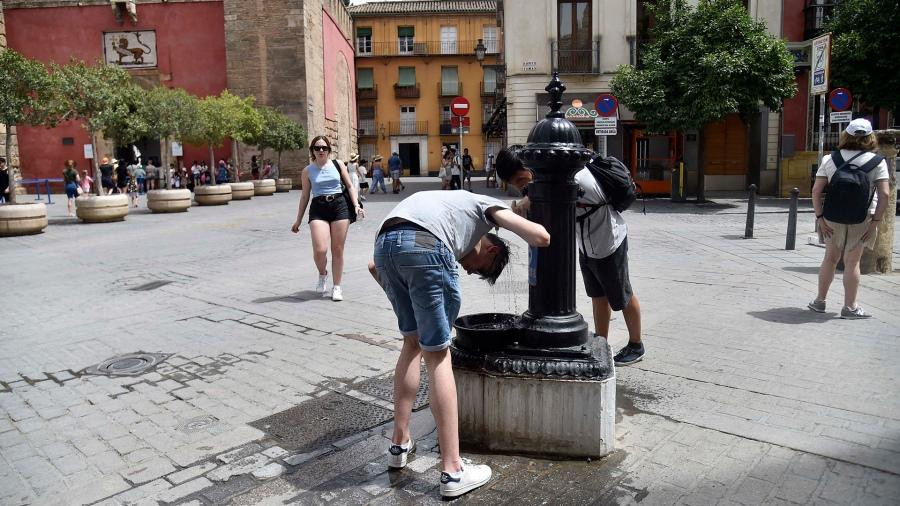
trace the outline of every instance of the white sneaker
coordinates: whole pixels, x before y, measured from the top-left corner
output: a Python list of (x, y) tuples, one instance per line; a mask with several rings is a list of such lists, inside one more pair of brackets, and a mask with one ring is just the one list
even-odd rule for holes
[(342, 290), (340, 286), (341, 285), (334, 285), (333, 288), (331, 297), (333, 301), (342, 301), (343, 299)]
[(454, 473), (441, 472), (440, 487), (442, 497), (457, 497), (477, 488), (487, 483), (490, 479), (492, 475), (492, 471), (490, 467), (485, 465), (472, 464), (469, 459), (463, 458), (463, 467), (461, 471)]
[(327, 273), (319, 276), (316, 288), (316, 292), (320, 293), (323, 297), (327, 297), (327, 280), (328, 278)]
[(415, 452), (416, 448), (415, 442), (410, 438), (405, 444), (401, 445), (392, 444), (389, 449), (389, 458), (388, 467), (391, 469), (401, 469), (405, 468), (408, 462), (408, 458), (410, 454)]

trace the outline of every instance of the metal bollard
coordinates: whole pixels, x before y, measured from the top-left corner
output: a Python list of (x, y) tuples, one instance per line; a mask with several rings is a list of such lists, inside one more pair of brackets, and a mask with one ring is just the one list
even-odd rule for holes
[(793, 188), (790, 193), (791, 195), (789, 215), (785, 248), (787, 250), (795, 250), (796, 230), (798, 206), (799, 188)]
[(755, 184), (751, 184), (748, 189), (749, 190), (746, 222), (744, 239), (753, 238), (753, 234), (756, 196), (757, 192), (757, 187)]

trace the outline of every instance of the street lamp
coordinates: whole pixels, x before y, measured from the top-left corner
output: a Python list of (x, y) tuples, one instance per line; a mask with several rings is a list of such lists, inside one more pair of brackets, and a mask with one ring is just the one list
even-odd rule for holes
[(476, 60), (480, 62), (484, 61), (486, 53), (486, 49), (487, 49), (483, 43), (483, 39), (478, 39), (476, 45), (474, 49)]

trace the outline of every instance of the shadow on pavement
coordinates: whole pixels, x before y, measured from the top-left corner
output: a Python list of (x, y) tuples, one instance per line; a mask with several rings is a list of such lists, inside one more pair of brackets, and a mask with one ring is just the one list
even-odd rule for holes
[(797, 324), (816, 323), (824, 323), (834, 318), (834, 315), (830, 313), (816, 313), (806, 308), (792, 307), (781, 307), (762, 311), (755, 311), (747, 312), (748, 315), (770, 322), (777, 323)]
[(793, 272), (808, 274), (818, 274), (820, 267), (818, 266), (788, 266), (783, 268), (783, 270)]
[(323, 298), (320, 293), (314, 290), (306, 290), (289, 295), (266, 297), (253, 300), (253, 303), (284, 302), (299, 303)]

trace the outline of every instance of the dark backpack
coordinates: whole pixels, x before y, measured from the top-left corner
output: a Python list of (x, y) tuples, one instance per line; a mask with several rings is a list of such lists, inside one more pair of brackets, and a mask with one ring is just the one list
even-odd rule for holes
[(585, 165), (594, 177), (603, 191), (607, 201), (600, 205), (611, 205), (617, 212), (624, 212), (637, 199), (637, 190), (629, 169), (621, 161), (614, 157), (597, 156)]
[(864, 222), (874, 194), (868, 173), (881, 163), (885, 158), (877, 154), (864, 164), (860, 165), (853, 161), (865, 152), (858, 153), (849, 160), (844, 161), (839, 149), (832, 154), (832, 161), (837, 168), (827, 186), (823, 213), (826, 220), (843, 224), (856, 224)]

